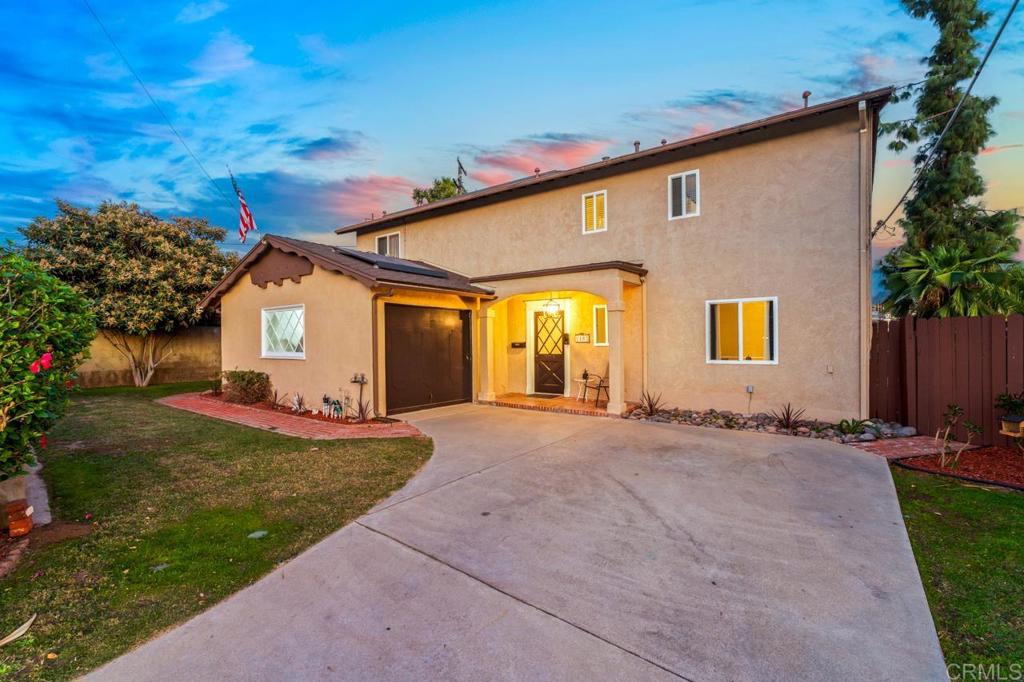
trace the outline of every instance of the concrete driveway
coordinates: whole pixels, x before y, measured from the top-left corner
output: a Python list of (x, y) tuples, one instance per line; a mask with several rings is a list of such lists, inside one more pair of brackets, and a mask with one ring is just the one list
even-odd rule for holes
[(466, 405), (420, 413), (410, 420), (436, 440), (436, 455), (409, 485), (356, 523), (342, 529), (249, 588), (90, 675), (94, 680), (536, 680), (946, 680), (943, 661), (885, 460), (847, 447), (805, 439)]

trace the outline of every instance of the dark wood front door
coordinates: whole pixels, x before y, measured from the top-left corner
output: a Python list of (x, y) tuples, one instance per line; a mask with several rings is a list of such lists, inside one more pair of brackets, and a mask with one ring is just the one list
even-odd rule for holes
[(563, 394), (565, 386), (564, 379), (565, 358), (564, 351), (564, 311), (559, 310), (556, 314), (550, 315), (542, 311), (535, 311), (534, 316), (534, 328), (535, 332), (534, 347), (534, 392), (540, 393)]
[(471, 401), (472, 373), (470, 311), (385, 304), (385, 370), (386, 402), (388, 414)]

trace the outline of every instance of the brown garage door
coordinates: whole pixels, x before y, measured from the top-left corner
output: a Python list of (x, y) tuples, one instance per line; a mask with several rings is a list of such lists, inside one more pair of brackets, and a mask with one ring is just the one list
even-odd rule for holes
[(472, 388), (470, 311), (385, 304), (385, 341), (386, 401), (388, 414), (471, 401)]

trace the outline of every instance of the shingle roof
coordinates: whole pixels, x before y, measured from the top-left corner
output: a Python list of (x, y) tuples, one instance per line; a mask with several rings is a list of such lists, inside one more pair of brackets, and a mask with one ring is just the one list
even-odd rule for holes
[(718, 143), (742, 144), (764, 139), (753, 133), (787, 134), (798, 130), (781, 125), (811, 119), (865, 102), (874, 110), (880, 109), (889, 99), (893, 91), (892, 86), (875, 90), (791, 111), (728, 128), (566, 170), (550, 171), (492, 186), (447, 199), (409, 208), (369, 220), (337, 228), (335, 232), (339, 234), (353, 232), (361, 234), (510, 199), (517, 197), (632, 171), (704, 152), (706, 148)]
[[(264, 236), (199, 304), (199, 308), (206, 308), (213, 304), (244, 275), (252, 265), (270, 248), (303, 257), (321, 268), (350, 276), (368, 287), (391, 285), (400, 288), (424, 289), (482, 297), (494, 296), (491, 290), (474, 285), (466, 276), (446, 270), (425, 262), (380, 256), (351, 249), (268, 234)], [(428, 271), (433, 274), (420, 274)]]

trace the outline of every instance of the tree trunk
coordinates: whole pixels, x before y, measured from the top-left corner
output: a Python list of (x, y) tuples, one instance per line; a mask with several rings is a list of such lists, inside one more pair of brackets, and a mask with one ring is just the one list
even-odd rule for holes
[(142, 340), (138, 349), (133, 348), (130, 342), (131, 336), (120, 331), (114, 330), (101, 330), (104, 336), (128, 361), (135, 387), (144, 387), (148, 385), (152, 378), (158, 365), (173, 354), (171, 347), (173, 338), (169, 336), (164, 339), (158, 339), (154, 333), (138, 337)]

